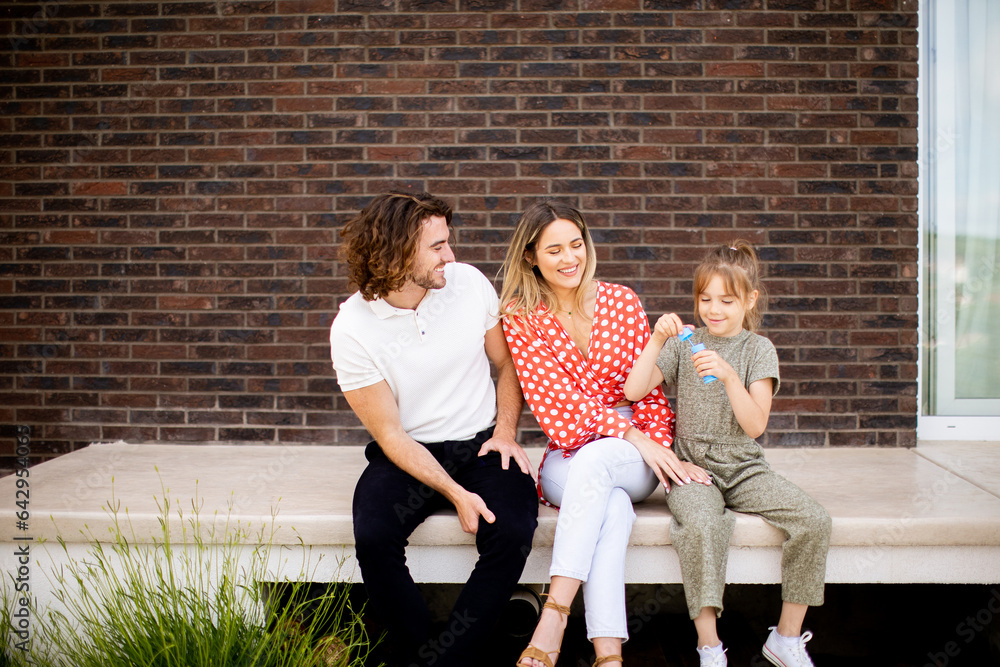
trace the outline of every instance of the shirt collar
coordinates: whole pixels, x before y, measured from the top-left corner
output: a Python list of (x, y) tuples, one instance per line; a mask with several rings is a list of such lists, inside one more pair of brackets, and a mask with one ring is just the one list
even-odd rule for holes
[[(384, 320), (396, 316), (406, 316), (414, 313), (416, 309), (402, 309), (394, 307), (382, 298), (380, 297), (372, 301), (368, 302), (368, 304), (374, 314), (380, 319)], [(418, 308), (436, 297), (438, 293), (448, 289), (449, 285), (447, 285), (443, 288), (429, 290), (422, 301), (418, 304)], [(453, 279), (454, 273), (451, 268), (454, 263), (448, 263), (445, 268), (445, 274), (446, 278), (449, 282)]]
[(380, 319), (384, 320), (391, 317), (411, 314), (415, 311), (408, 309), (402, 309), (396, 308), (380, 297), (368, 303), (368, 304), (374, 314)]

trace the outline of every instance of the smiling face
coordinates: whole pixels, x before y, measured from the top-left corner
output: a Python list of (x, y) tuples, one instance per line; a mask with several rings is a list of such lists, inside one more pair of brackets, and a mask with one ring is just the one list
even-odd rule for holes
[(561, 218), (557, 218), (546, 226), (539, 236), (535, 245), (535, 252), (527, 259), (537, 266), (543, 278), (555, 293), (565, 293), (575, 290), (580, 284), (587, 265), (587, 251), (582, 231), (574, 222)]
[(410, 277), (411, 281), (418, 286), (427, 289), (440, 289), (446, 285), (446, 279), (444, 275), (444, 268), (447, 263), (455, 261), (455, 257), (449, 244), (450, 229), (444, 216), (430, 216), (422, 225), (413, 267)]
[(730, 337), (735, 336), (743, 330), (744, 318), (747, 310), (753, 307), (759, 294), (756, 290), (747, 295), (745, 302), (737, 295), (727, 288), (721, 275), (715, 274), (710, 279), (698, 296), (698, 315), (711, 334), (718, 337)]

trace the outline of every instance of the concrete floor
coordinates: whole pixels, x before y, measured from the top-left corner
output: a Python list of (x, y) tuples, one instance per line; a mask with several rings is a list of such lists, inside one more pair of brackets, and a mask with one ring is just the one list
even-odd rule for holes
[[(71, 522), (62, 526), (66, 535), (76, 535), (85, 523), (97, 532), (97, 522), (108, 519), (100, 504), (112, 496), (112, 480), (118, 480), (117, 498), (129, 497), (133, 520), (138, 521), (138, 507), (145, 502), (147, 532), (159, 533), (154, 493), (165, 486), (177, 494), (194, 487), (210, 508), (227, 506), (230, 501), (248, 517), (268, 517), (276, 498), (295, 498), (295, 503), (283, 505), (282, 518), (314, 531), (315, 544), (348, 544), (330, 538), (331, 524), (350, 536), (350, 495), (357, 473), (315, 463), (314, 457), (330, 457), (336, 448), (244, 448), (237, 458), (230, 449), (173, 446), (161, 456), (148, 445), (115, 449), (106, 445), (107, 460), (97, 466), (73, 468), (92, 448), (54, 460), (32, 471), (32, 513), (38, 517), (58, 515)], [(818, 667), (839, 665), (893, 667), (1000, 667), (1000, 585), (919, 584), (829, 584), (826, 605), (811, 612), (806, 625), (817, 634), (809, 646)], [(828, 503), (860, 526), (872, 507), (891, 517), (907, 517), (891, 525), (921, 532), (919, 544), (997, 545), (1000, 525), (1000, 445), (950, 444), (921, 446), (914, 452), (890, 451), (890, 459), (907, 457), (915, 469), (953, 475), (955, 480), (934, 488), (932, 478), (916, 476), (901, 489), (880, 481), (866, 486), (861, 500), (844, 483), (832, 486), (845, 497), (831, 496)], [(623, 650), (628, 667), (696, 666), (695, 639), (680, 585), (632, 585), (627, 588), (632, 639)], [(743, 584), (727, 587), (726, 609), (720, 629), (733, 666), (765, 667), (759, 649), (780, 608), (780, 586)], [(582, 608), (576, 606), (564, 644), (560, 666), (589, 667), (593, 658), (585, 635)], [(481, 665), (511, 667), (529, 637), (511, 637), (498, 634)], [(0, 535), (15, 540), (13, 509), (7, 508)], [(33, 536), (54, 538), (43, 531), (56, 529), (54, 520), (32, 522)], [(439, 584), (432, 586), (434, 596), (446, 600), (459, 586)], [(338, 507), (324, 493), (340, 498), (340, 524), (331, 520), (331, 507)], [(306, 482), (300, 471), (315, 471), (323, 476), (323, 484)], [(0, 491), (13, 498), (13, 478), (0, 479)], [(932, 502), (914, 504), (917, 492), (927, 491), (929, 479)], [(967, 564), (965, 559), (948, 565), (948, 576)], [(139, 475), (135, 469), (144, 456), (152, 458)], [(934, 520), (915, 520), (917, 510)], [(448, 530), (457, 531), (457, 522), (450, 521)], [(219, 460), (205, 460), (214, 451)], [(344, 478), (331, 480), (333, 472)]]

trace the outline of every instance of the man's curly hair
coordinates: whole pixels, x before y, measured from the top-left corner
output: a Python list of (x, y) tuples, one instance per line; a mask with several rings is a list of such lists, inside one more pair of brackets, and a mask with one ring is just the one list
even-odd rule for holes
[(452, 211), (449, 205), (427, 193), (415, 194), (394, 191), (378, 196), (355, 217), (348, 221), (340, 231), (342, 242), (340, 250), (342, 259), (348, 263), (350, 282), (357, 286), (365, 301), (383, 298), (391, 292), (403, 287), (412, 270), (423, 222), (432, 216), (443, 216), (451, 226)]

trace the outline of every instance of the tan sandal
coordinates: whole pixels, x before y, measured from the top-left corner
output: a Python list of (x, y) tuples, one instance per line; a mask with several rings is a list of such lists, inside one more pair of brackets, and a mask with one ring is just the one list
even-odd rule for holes
[(543, 606), (543, 609), (552, 609), (558, 612), (562, 615), (568, 618), (570, 614), (570, 607), (556, 603), (548, 594), (543, 594), (547, 599)]
[(599, 667), (606, 662), (614, 662), (616, 661), (623, 664), (623, 659), (621, 655), (614, 655), (614, 654), (596, 658), (594, 663), (592, 667)]
[[(521, 654), (516, 662), (515, 667), (524, 667), (521, 662), (527, 659), (536, 660), (541, 662), (548, 667), (554, 667), (554, 661), (548, 657), (554, 653), (557, 661), (561, 650), (561, 642), (560, 649), (555, 651), (545, 652), (531, 644), (528, 645)], [(543, 609), (551, 609), (556, 611), (567, 618), (570, 614), (570, 608), (564, 605), (560, 605), (550, 598), (547, 594), (543, 594), (547, 599), (543, 606)]]

